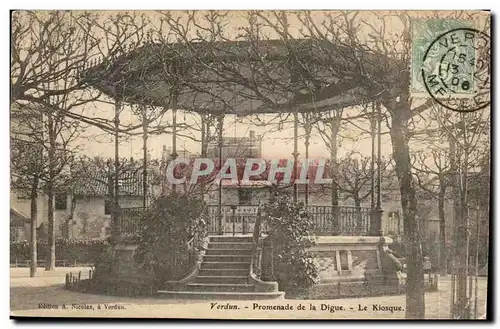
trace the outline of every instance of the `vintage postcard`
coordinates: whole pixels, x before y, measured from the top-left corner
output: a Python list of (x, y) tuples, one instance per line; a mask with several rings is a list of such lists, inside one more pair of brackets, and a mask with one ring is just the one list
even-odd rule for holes
[(491, 14), (485, 11), (19, 11), (11, 12), (10, 121), (10, 308), (12, 317), (262, 319), (487, 319), (490, 233), (490, 92)]

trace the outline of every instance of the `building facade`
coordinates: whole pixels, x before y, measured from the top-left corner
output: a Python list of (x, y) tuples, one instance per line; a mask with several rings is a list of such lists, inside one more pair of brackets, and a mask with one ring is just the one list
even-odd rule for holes
[[(256, 135), (254, 130), (249, 130), (249, 137), (223, 137), (222, 148), (221, 147), (222, 154), (222, 158), (261, 158), (262, 154), (262, 138), (260, 135)], [(219, 158), (219, 145), (217, 141), (208, 143), (207, 156), (213, 158)]]

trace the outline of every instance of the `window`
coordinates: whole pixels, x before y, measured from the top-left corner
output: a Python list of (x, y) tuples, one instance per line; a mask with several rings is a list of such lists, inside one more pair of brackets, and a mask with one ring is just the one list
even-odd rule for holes
[(252, 200), (252, 191), (248, 189), (238, 189), (239, 205), (250, 205)]
[(16, 194), (17, 199), (20, 200), (30, 200), (30, 195), (29, 195), (25, 193), (18, 193), (20, 194)]
[(81, 232), (83, 233), (87, 233), (88, 232), (88, 228), (89, 224), (88, 217), (83, 217), (82, 220), (82, 228)]
[(10, 230), (10, 241), (12, 242), (16, 242), (18, 239), (18, 228), (16, 227), (11, 227)]
[(104, 210), (105, 215), (110, 215), (112, 213), (112, 209), (113, 205), (112, 200), (105, 200), (104, 209)]
[(399, 218), (399, 212), (397, 211), (392, 211), (388, 212), (388, 217), (392, 219), (396, 219)]
[(60, 193), (59, 193), (55, 195), (55, 210), (66, 210), (67, 208), (67, 198), (66, 194)]
[(349, 264), (349, 258), (348, 253), (349, 251), (344, 250), (340, 250), (339, 253), (340, 258), (341, 270), (346, 271), (350, 269), (351, 264)]

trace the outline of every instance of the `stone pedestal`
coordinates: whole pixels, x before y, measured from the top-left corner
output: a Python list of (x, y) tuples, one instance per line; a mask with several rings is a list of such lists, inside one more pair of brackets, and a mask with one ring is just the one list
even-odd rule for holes
[(100, 261), (96, 265), (96, 270), (92, 285), (97, 293), (103, 293), (113, 295), (128, 296), (151, 295), (155, 293), (153, 286), (153, 277), (139, 266), (134, 260), (134, 253), (137, 248), (135, 243), (124, 240), (117, 243), (108, 248)]
[(323, 236), (317, 238), (316, 245), (311, 248), (319, 271), (320, 283), (309, 289), (309, 299), (326, 299), (391, 294), (404, 293), (404, 281), (400, 271), (402, 267), (398, 260), (393, 256), (388, 247), (393, 240), (386, 237), (358, 236)]

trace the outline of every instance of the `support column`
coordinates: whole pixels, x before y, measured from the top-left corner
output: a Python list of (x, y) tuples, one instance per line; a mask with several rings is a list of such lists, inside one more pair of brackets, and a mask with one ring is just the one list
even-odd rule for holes
[(371, 179), (371, 188), (370, 193), (371, 201), (370, 206), (372, 210), (375, 209), (375, 145), (376, 129), (375, 108), (375, 104), (372, 104), (372, 113), (370, 121), (371, 133), (371, 161), (370, 165)]
[[(219, 165), (219, 174), (223, 164), (222, 161), (223, 151), (222, 153), (223, 147), (223, 125), (224, 115), (221, 114), (219, 118), (218, 137), (218, 149)], [(219, 182), (218, 191), (218, 230), (220, 235), (224, 234), (223, 233), (222, 220), (222, 181), (220, 178)]]
[(380, 102), (376, 102), (377, 112), (377, 194), (376, 209), (381, 210), (381, 120), (382, 122), (381, 109)]
[(148, 165), (147, 152), (148, 127), (147, 108), (146, 106), (141, 106), (142, 117), (143, 131), (143, 207), (146, 208), (147, 206), (147, 192), (148, 188), (147, 179), (147, 169)]
[[(334, 111), (331, 118), (330, 123), (330, 175), (332, 180), (331, 187), (331, 194), (332, 216), (332, 229), (331, 231), (332, 235), (336, 235), (340, 234), (341, 229), (340, 222), (341, 218), (341, 214), (339, 211), (339, 201), (337, 179), (337, 153), (338, 149), (337, 142), (337, 136), (339, 131), (340, 125), (340, 119), (339, 114)], [(341, 111), (340, 114), (341, 117)]]
[[(174, 94), (172, 97), (172, 127), (173, 125), (172, 132), (172, 146), (171, 161), (175, 161), (176, 160), (178, 156), (177, 151), (177, 122), (176, 117), (177, 111), (176, 106), (177, 108), (177, 96)], [(172, 184), (172, 192), (175, 193), (177, 192), (176, 184)]]
[[(309, 114), (303, 114), (304, 121), (305, 139), (305, 157), (307, 162), (309, 158), (309, 152), (310, 138), (311, 128), (309, 118)], [(308, 205), (309, 189), (309, 183), (305, 183), (305, 203), (306, 207)], [(308, 180), (308, 170), (306, 173), (306, 180)]]
[(339, 123), (340, 118), (334, 117), (330, 120), (330, 135), (331, 133), (330, 140), (330, 174), (332, 179), (331, 190), (331, 204), (335, 211), (338, 207), (338, 198), (337, 173), (337, 136), (339, 128), (340, 122)]
[[(206, 121), (206, 114), (202, 114), (200, 115), (201, 121), (201, 151), (200, 153), (202, 158), (206, 158), (207, 157), (206, 150)], [(205, 182), (203, 177), (202, 176), (200, 183), (200, 195), (202, 199), (204, 199), (205, 191)]]
[[(370, 235), (375, 236), (383, 236), (382, 223), (381, 196), (381, 189), (380, 191), (381, 183), (381, 119), (382, 121), (380, 103), (378, 102), (373, 103), (372, 114), (372, 148), (371, 171), (372, 175), (371, 180), (371, 212)], [(375, 163), (375, 137), (377, 137), (377, 170), (375, 175), (374, 161)], [(375, 193), (376, 195), (376, 204), (375, 201)], [(374, 192), (376, 187), (376, 193)]]
[(299, 154), (298, 151), (298, 112), (296, 109), (294, 112), (294, 152), (292, 153), (294, 160), (294, 169), (293, 173), (294, 177), (293, 188), (293, 202), (296, 203), (298, 202), (298, 187), (296, 183), (295, 185), (295, 179), (297, 179), (298, 173), (298, 168), (297, 163)]

